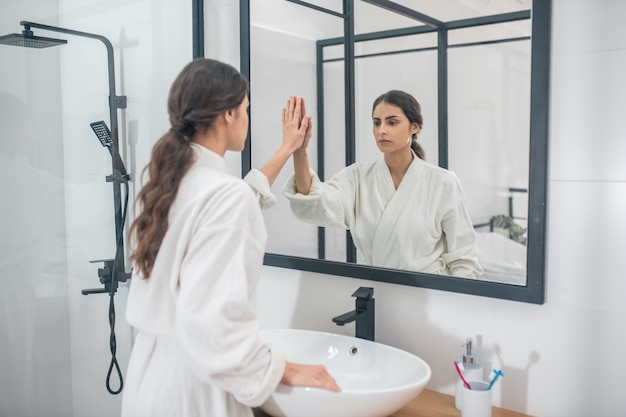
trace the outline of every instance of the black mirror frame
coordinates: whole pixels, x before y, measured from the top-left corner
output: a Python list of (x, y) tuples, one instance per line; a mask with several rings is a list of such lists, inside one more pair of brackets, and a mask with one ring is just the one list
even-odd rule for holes
[[(264, 257), (265, 265), (353, 278), (447, 291), (536, 304), (543, 304), (545, 300), (546, 213), (547, 198), (549, 95), (551, 40), (551, 22), (552, 0), (533, 0), (532, 6), (531, 29), (532, 48), (531, 57), (531, 97), (529, 171), (529, 189), (527, 263), (527, 281), (525, 286), (507, 284), (436, 275), (323, 260), (268, 253)], [(346, 109), (354, 108), (354, 77), (347, 74), (354, 71), (354, 25), (353, 0), (343, 0), (344, 12), (345, 55), (348, 59), (346, 66)], [(250, 80), (250, 0), (240, 0), (240, 71)], [(251, 131), (242, 154), (242, 175), (246, 174), (251, 168)], [(346, 111), (346, 132), (349, 137), (354, 125), (354, 115)], [(194, 27), (204, 27), (200, 24), (201, 15), (194, 16)], [(363, 0), (372, 3), (396, 4), (383, 0)], [(194, 46), (198, 32), (194, 30)]]

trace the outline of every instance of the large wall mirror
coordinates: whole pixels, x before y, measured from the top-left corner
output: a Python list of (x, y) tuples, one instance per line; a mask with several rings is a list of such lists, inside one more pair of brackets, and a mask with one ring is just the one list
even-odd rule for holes
[[(424, 121), (419, 140), (429, 162), (454, 172), (465, 190), (468, 211), (475, 231), (478, 259), (484, 272), (475, 278), (429, 274), (422, 271), (390, 268), (383, 264), (370, 265), (356, 249), (349, 231), (305, 223), (294, 216), (287, 198), (280, 192), (294, 168), (287, 165), (276, 182), (277, 205), (264, 213), (269, 235), (265, 264), (296, 269), (541, 304), (544, 300), (545, 232), (551, 1), (513, 0), (494, 2), (482, 0), (458, 0), (442, 2), (437, 0), (253, 0), (240, 0), (241, 22), (241, 70), (250, 79), (250, 139), (242, 161), (243, 174), (267, 160), (281, 137), (281, 110), (289, 96), (303, 96), (313, 121), (313, 137), (308, 148), (311, 168), (325, 181), (349, 164), (383, 159), (372, 134), (372, 103), (380, 94), (396, 88), (412, 94), (421, 104)], [(404, 210), (402, 216), (421, 216), (418, 211)]]

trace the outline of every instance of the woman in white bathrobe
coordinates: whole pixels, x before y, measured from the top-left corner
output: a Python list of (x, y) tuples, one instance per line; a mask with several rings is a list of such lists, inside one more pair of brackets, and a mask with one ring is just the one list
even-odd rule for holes
[(286, 361), (282, 352), (260, 339), (252, 300), (260, 273), (266, 240), (266, 230), (259, 205), (272, 204), (270, 186), (293, 151), (302, 145), (309, 118), (301, 119), (301, 102), (291, 98), (283, 112), (283, 145), (261, 171), (253, 170), (244, 181), (227, 173), (223, 157), (226, 151), (241, 151), (244, 147), (248, 126), (248, 83), (235, 68), (218, 61), (201, 58), (193, 61), (184, 68), (171, 87), (168, 101), (171, 129), (155, 144), (147, 170), (150, 177), (138, 196), (139, 213), (131, 228), (135, 246), (131, 259), (134, 265), (125, 318), (138, 331), (128, 367), (122, 405), (122, 417), (252, 417), (252, 407), (261, 405), (280, 384), (318, 387), (338, 391), (335, 381), (322, 366), (293, 364)]
[(361, 262), (368, 265), (436, 274), (473, 278), (483, 273), (476, 254), (476, 235), (468, 212), (464, 191), (457, 177), (451, 172), (425, 161), (425, 152), (416, 140), (423, 124), (421, 109), (414, 97), (404, 91), (392, 90), (375, 99), (372, 115), (374, 139), (384, 158), (371, 163), (355, 163), (343, 169), (326, 182), (322, 182), (310, 168), (306, 148), (311, 135), (311, 127), (309, 123), (304, 146), (293, 153), (294, 173), (288, 180), (283, 191), (297, 217), (307, 222), (321, 226), (349, 229)]

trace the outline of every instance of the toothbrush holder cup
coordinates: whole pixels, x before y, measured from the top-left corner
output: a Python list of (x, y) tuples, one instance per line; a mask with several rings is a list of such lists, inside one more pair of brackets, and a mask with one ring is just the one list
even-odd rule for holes
[(492, 417), (492, 390), (488, 388), (490, 383), (483, 381), (467, 381), (471, 388), (471, 390), (464, 386), (462, 388), (462, 417)]

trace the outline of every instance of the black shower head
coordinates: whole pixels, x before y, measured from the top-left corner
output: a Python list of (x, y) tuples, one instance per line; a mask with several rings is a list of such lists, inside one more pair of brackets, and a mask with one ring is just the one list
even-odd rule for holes
[(103, 146), (110, 148), (112, 145), (112, 140), (111, 133), (108, 127), (104, 121), (100, 121), (96, 122), (89, 123), (92, 129)]
[(113, 159), (113, 166), (119, 173), (124, 180), (129, 180), (130, 178), (128, 175), (118, 150), (113, 148), (113, 139), (110, 130), (104, 121), (91, 122), (90, 125), (103, 147), (108, 148), (110, 154)]
[(37, 48), (39, 49), (49, 47), (55, 46), (67, 43), (67, 40), (35, 36), (29, 27), (25, 27), (21, 34), (12, 34), (0, 36), (0, 44), (10, 45), (22, 47)]

